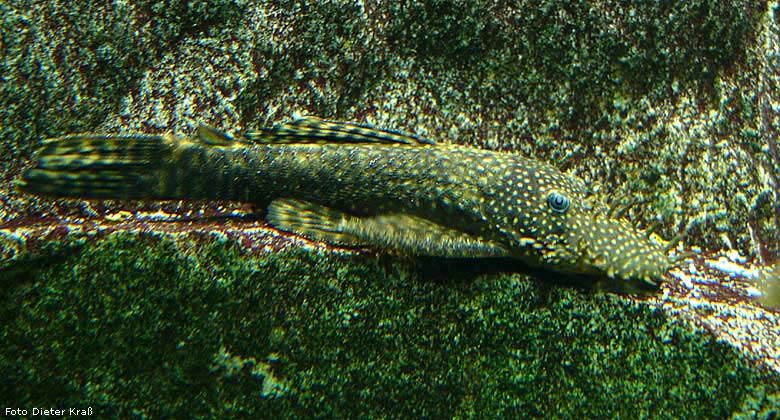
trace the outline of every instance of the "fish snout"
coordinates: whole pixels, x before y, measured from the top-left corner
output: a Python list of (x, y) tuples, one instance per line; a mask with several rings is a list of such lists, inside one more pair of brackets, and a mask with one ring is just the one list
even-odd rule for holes
[(602, 273), (611, 279), (618, 279), (628, 283), (643, 283), (647, 286), (657, 287), (663, 280), (664, 275), (672, 265), (664, 246), (653, 241), (640, 231), (626, 221), (609, 219), (597, 219), (590, 223), (583, 223), (583, 225), (590, 225), (589, 234), (579, 234), (577, 240), (581, 261), (585, 265), (589, 265), (594, 271)]

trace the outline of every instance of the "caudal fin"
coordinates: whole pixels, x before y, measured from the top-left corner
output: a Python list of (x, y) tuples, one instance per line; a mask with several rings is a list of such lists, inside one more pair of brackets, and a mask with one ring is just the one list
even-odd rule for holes
[(113, 199), (153, 197), (159, 188), (160, 171), (171, 156), (173, 143), (167, 137), (148, 135), (107, 135), (86, 134), (72, 135), (46, 140), (39, 151), (36, 166), (27, 170), (15, 184), (20, 191), (36, 194), (70, 197), (89, 198), (109, 198)]

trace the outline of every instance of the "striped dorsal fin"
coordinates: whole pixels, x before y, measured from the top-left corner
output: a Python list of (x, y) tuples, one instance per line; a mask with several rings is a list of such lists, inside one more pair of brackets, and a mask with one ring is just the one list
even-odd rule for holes
[(433, 141), (398, 131), (379, 129), (370, 126), (351, 123), (325, 120), (317, 117), (304, 117), (290, 122), (275, 126), (245, 133), (244, 135), (250, 142), (264, 144), (278, 144), (311, 143), (319, 144), (334, 143), (352, 143), (404, 144), (411, 146), (429, 146), (438, 144)]

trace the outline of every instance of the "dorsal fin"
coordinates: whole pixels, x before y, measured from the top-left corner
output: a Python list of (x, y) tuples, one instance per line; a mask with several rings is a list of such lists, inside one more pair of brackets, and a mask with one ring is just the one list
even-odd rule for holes
[(198, 140), (207, 145), (220, 146), (229, 146), (235, 143), (237, 141), (224, 132), (208, 125), (200, 123), (196, 130), (196, 136)]
[(437, 145), (434, 141), (398, 131), (379, 129), (369, 126), (350, 123), (325, 120), (317, 117), (304, 117), (296, 120), (269, 128), (261, 128), (260, 130), (247, 132), (243, 135), (250, 141), (256, 143), (276, 144), (309, 143), (323, 144), (328, 143), (362, 143), (403, 144), (412, 146)]

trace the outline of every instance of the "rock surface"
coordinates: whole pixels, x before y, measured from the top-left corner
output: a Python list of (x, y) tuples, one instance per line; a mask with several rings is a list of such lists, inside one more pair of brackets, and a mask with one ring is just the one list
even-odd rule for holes
[[(756, 267), (776, 259), (780, 242), (778, 195), (779, 3), (695, 1), (676, 8), (611, 1), (583, 2), (270, 2), (169, 0), (101, 3), (14, 1), (0, 4), (2, 19), (0, 105), (0, 171), (5, 182), (0, 187), (2, 320), (0, 370), (8, 379), (0, 387), (4, 407), (92, 406), (100, 413), (144, 417), (344, 417), (576, 417), (774, 418), (780, 405), (779, 314), (757, 303)], [(275, 232), (244, 203), (86, 202), (17, 195), (10, 187), (41, 138), (80, 131), (190, 134), (198, 120), (235, 132), (284, 120), (296, 113), (371, 123), (445, 141), (518, 152), (553, 163), (619, 197), (648, 201), (627, 214), (641, 227), (662, 219), (662, 237), (689, 231), (684, 247), (702, 251), (673, 272), (658, 297), (602, 295), (510, 274), (477, 274), (429, 262), (359, 250), (334, 249)]]

